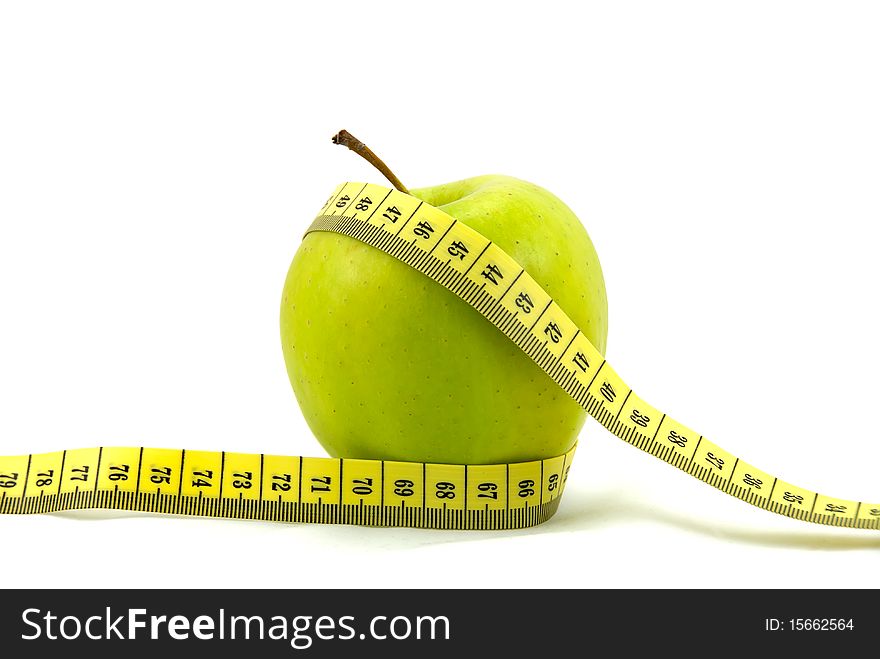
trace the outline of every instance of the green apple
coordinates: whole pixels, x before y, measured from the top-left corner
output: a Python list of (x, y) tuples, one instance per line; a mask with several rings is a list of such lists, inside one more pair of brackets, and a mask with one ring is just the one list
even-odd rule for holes
[[(467, 464), (486, 464), (534, 460), (563, 454), (574, 444), (587, 414), (514, 344), (470, 306), (437, 283), (389, 255), (345, 235), (323, 232), (307, 234), (293, 259), (283, 288), (281, 315), (282, 346), (288, 374), (304, 416), (319, 441), (332, 456), (340, 457)], [(332, 138), (372, 163), (396, 188), (442, 210), (486, 236), (513, 257), (541, 284), (602, 354), (607, 334), (607, 300), (600, 263), (588, 234), (573, 212), (548, 190), (508, 176), (483, 176), (410, 191), (366, 145), (344, 130)]]
[[(575, 443), (587, 414), (511, 341), (470, 306), (437, 283), (389, 255), (348, 236), (323, 232), (306, 235), (293, 259), (283, 290), (281, 313), (282, 346), (289, 378), (305, 418), (321, 445), (334, 457), (479, 464), (525, 461), (563, 454)], [(542, 187), (514, 178), (492, 174), (408, 192), (439, 208), (489, 238), (521, 264), (554, 299), (603, 355), (607, 332), (607, 302), (603, 276), (594, 246), (580, 221), (564, 203)]]

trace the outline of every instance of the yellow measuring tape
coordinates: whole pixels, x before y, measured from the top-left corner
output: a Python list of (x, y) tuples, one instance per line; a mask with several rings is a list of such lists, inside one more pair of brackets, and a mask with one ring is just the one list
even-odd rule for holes
[[(470, 529), (520, 528), (544, 522), (557, 510), (575, 449), (564, 455), (540, 461), (495, 465), (456, 465), (125, 447), (70, 450), (46, 454), (0, 457), (0, 513), (41, 513), (84, 508), (105, 508), (179, 514), (285, 521)], [(524, 351), (585, 410), (619, 438), (729, 494), (761, 508), (809, 522), (846, 527), (880, 529), (880, 504), (837, 499), (792, 485), (749, 464), (648, 404), (629, 388), (571, 320), (530, 275), (497, 245), (447, 214), (407, 194), (375, 184), (344, 183), (334, 191), (307, 232), (326, 231), (348, 235), (401, 260), (462, 298)], [(375, 211), (382, 205), (405, 209), (403, 223), (391, 222)], [(505, 276), (486, 279), (478, 274), (489, 267)], [(528, 313), (517, 302), (525, 294), (531, 302)], [(364, 198), (382, 200), (378, 205), (362, 203)]]

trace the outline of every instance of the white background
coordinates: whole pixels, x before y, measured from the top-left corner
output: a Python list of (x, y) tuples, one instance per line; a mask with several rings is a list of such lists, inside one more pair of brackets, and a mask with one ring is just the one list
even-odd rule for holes
[[(278, 325), (281, 286), (303, 230), (338, 181), (382, 178), (328, 139), (343, 126), (366, 141), (413, 187), (497, 171), (546, 186), (569, 204), (586, 224), (603, 262), (610, 305), (609, 361), (643, 397), (745, 459), (796, 484), (849, 499), (880, 500), (878, 422), (877, 226), (880, 221), (880, 13), (873, 2), (455, 3), (154, 2), (5, 3), (0, 10), (0, 455), (121, 444), (322, 455), (294, 400), (282, 361)], [(101, 513), (1, 519), (3, 586), (275, 586), (878, 587), (879, 533), (812, 526), (764, 512), (728, 497), (617, 440), (591, 420), (585, 428), (561, 509), (546, 526), (515, 532), (450, 532), (294, 525)]]

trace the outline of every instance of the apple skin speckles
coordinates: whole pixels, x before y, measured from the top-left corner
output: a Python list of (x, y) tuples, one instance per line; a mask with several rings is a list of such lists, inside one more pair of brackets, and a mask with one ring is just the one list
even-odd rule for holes
[[(282, 349), (293, 390), (310, 428), (331, 456), (465, 464), (512, 462), (558, 456), (573, 445), (587, 414), (555, 385), (546, 374), (480, 314), (450, 292), (403, 263), (346, 235), (314, 232), (305, 237), (293, 260), (282, 292), (281, 319)], [(600, 351), (604, 352), (607, 332), (607, 301), (599, 259), (583, 225), (569, 208), (548, 191), (529, 183), (505, 176), (483, 176), (429, 188), (412, 190), (412, 194), (468, 224), (504, 249), (538, 280)]]

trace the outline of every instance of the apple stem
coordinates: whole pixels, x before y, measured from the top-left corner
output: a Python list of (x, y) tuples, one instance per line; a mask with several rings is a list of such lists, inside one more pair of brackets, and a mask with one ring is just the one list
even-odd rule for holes
[(332, 139), (332, 143), (345, 146), (365, 159), (384, 175), (394, 186), (398, 191), (408, 194), (409, 191), (387, 166), (372, 150), (346, 130), (342, 129)]

